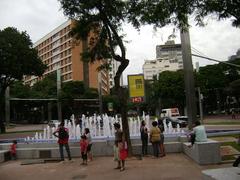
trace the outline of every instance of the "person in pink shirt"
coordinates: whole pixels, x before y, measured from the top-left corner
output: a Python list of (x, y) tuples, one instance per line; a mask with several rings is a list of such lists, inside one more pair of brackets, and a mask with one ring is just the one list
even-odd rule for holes
[(10, 150), (11, 158), (14, 160), (16, 160), (16, 151), (17, 141), (15, 140), (13, 140), (13, 142), (10, 146)]
[(87, 137), (84, 135), (81, 136), (80, 144), (80, 148), (83, 162), (82, 161), (81, 165), (87, 165), (87, 150), (88, 144)]

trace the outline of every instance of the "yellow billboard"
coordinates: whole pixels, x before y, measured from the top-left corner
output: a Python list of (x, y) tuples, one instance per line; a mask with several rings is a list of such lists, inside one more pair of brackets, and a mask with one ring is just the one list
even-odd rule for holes
[(144, 81), (144, 76), (142, 74), (138, 74), (136, 75), (128, 75), (128, 82), (129, 94), (130, 98), (137, 97), (143, 97), (145, 96)]

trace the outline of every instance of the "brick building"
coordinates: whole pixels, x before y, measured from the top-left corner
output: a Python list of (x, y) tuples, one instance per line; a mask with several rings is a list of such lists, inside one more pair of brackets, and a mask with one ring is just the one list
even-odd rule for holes
[[(69, 33), (74, 24), (72, 20), (67, 21), (50, 32), (35, 43), (34, 42), (34, 46), (38, 51), (38, 55), (47, 66), (47, 70), (44, 73), (42, 77), (30, 76), (24, 76), (24, 83), (32, 86), (32, 85), (46, 76), (54, 72), (58, 69), (60, 69), (62, 82), (75, 81), (84, 81), (84, 71), (83, 67), (84, 67), (81, 55), (83, 51), (83, 42), (81, 41), (76, 42), (70, 35)], [(94, 63), (89, 63), (88, 66), (89, 83), (89, 87), (99, 89), (99, 85), (101, 84), (102, 91), (102, 95), (109, 94), (109, 78), (108, 71), (102, 70), (101, 72), (97, 71), (97, 67), (100, 65), (101, 61), (97, 61)]]

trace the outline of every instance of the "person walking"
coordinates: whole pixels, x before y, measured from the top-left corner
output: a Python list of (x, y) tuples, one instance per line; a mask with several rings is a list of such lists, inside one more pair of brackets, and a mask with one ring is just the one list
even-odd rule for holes
[(160, 133), (161, 133), (159, 128), (156, 126), (158, 125), (157, 121), (153, 121), (152, 124), (153, 127), (151, 128), (150, 133), (150, 142), (152, 143), (153, 149), (153, 153), (154, 157), (158, 158), (159, 157), (159, 153), (160, 139)]
[(142, 145), (142, 156), (147, 155), (148, 153), (148, 129), (147, 129), (145, 121), (142, 121), (141, 124), (140, 130)]
[(59, 149), (61, 161), (64, 161), (63, 147), (64, 145), (68, 156), (69, 162), (72, 158), (71, 159), (70, 149), (68, 144), (69, 136), (68, 129), (64, 127), (64, 123), (62, 122), (61, 122), (58, 128), (53, 134), (54, 136), (58, 138)]

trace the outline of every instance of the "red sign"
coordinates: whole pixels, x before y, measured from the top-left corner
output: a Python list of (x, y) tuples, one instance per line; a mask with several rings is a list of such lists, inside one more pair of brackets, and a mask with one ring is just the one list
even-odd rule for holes
[(131, 101), (134, 103), (138, 103), (143, 102), (143, 97), (134, 97), (130, 99), (132, 100)]

